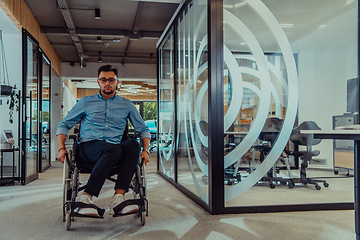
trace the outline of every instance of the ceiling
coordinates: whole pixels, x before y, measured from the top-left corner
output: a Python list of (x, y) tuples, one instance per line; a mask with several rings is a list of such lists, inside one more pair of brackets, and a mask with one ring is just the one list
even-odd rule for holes
[[(179, 5), (184, 0), (147, 0), (143, 1), (131, 0), (24, 0), (28, 6), (41, 27), (41, 32), (46, 35), (62, 63), (62, 73), (63, 79), (73, 79), (74, 84), (79, 88), (98, 88), (96, 81), (96, 71), (99, 66), (105, 64), (111, 64), (120, 70), (129, 65), (147, 66), (141, 68), (149, 69), (149, 65), (152, 70), (153, 79), (144, 79), (145, 85), (140, 78), (133, 77), (140, 88), (148, 90), (149, 81), (156, 85), (156, 73), (156, 53), (156, 44)], [(68, 66), (78, 66), (75, 71), (80, 71), (80, 67), (87, 70), (91, 69), (91, 74), (81, 76), (67, 73)], [(122, 85), (130, 84), (135, 85), (129, 76), (123, 79)], [(100, 19), (95, 18), (96, 11), (100, 11)], [(128, 93), (135, 95), (135, 90)]]
[[(137, 85), (138, 91), (129, 91), (129, 94), (139, 95), (139, 89), (151, 90), (152, 86), (156, 86), (156, 44), (179, 5), (184, 0), (148, 0), (142, 1), (132, 0), (25, 0), (30, 9), (41, 27), (41, 31), (45, 34), (62, 62), (62, 72), (71, 73), (66, 75), (67, 79), (72, 79), (78, 88), (98, 88), (96, 81), (96, 70), (100, 65), (109, 63), (115, 66), (123, 75), (118, 74), (122, 81), (121, 88), (131, 88), (125, 85)], [(352, 43), (358, 34), (354, 30), (354, 19), (357, 19), (357, 9), (353, 1), (345, 0), (318, 0), (319, 4), (313, 4), (312, 0), (290, 2), (284, 5), (282, 1), (266, 1), (267, 6), (277, 17), (280, 23), (291, 23), (292, 27), (284, 30), (295, 52), (304, 50), (341, 47)], [(248, 23), (257, 38), (266, 42), (260, 42), (265, 51), (276, 51), (278, 46), (273, 46), (269, 38), (263, 36), (266, 32), (256, 20), (256, 16), (248, 8), (232, 6), (233, 0), (224, 0), (224, 8), (237, 16), (241, 16), (244, 21), (248, 19)], [(239, 36), (234, 34), (225, 23), (224, 28), (225, 33), (224, 42), (230, 49), (238, 51), (246, 51), (246, 46), (240, 45)], [(100, 19), (95, 19), (95, 9), (100, 9)], [(307, 18), (297, 12), (301, 10), (307, 13)], [(69, 70), (74, 63), (77, 67)], [(334, 32), (342, 33), (334, 37)], [(153, 77), (145, 77), (147, 72)], [(327, 27), (319, 30), (319, 26)], [(150, 94), (156, 94), (152, 90)]]
[[(156, 64), (156, 44), (159, 38), (179, 4), (181, 0), (147, 0), (149, 1), (125, 0), (48, 0), (44, 1), (34, 0), (25, 0), (25, 1), (41, 27), (41, 32), (45, 34), (62, 62), (81, 62), (85, 68), (87, 62), (99, 62), (99, 59), (108, 63), (143, 63)], [(100, 19), (95, 19), (95, 9), (99, 9), (100, 15)]]

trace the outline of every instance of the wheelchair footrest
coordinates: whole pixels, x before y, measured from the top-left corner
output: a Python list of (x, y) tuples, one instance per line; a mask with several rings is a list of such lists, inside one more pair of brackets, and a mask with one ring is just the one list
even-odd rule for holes
[[(128, 215), (138, 213), (145, 212), (145, 199), (128, 199), (130, 200), (126, 200), (114, 208), (114, 213), (113, 217), (116, 217)], [(136, 211), (124, 214), (121, 213), (122, 210), (129, 205), (136, 205), (140, 208)]]
[[(100, 208), (94, 204), (88, 204), (81, 202), (75, 202), (72, 207), (71, 216), (81, 217), (92, 218), (104, 218), (103, 216), (105, 212), (105, 209)], [(93, 208), (97, 210), (98, 214), (97, 216), (91, 215), (80, 214), (74, 211), (77, 208)]]

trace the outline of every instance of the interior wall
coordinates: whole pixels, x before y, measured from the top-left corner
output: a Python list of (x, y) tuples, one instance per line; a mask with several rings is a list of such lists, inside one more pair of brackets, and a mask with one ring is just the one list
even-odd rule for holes
[[(356, 56), (357, 48), (355, 44), (344, 48), (324, 49), (300, 51), (298, 55), (299, 87), (299, 123), (308, 120), (313, 120), (324, 130), (330, 130), (333, 128), (332, 123), (332, 116), (337, 115), (343, 115), (346, 111), (346, 83), (348, 79), (357, 77), (357, 61)], [(327, 159), (327, 167), (333, 168), (333, 140), (324, 140), (319, 144), (313, 148), (320, 150), (320, 154), (317, 159)]]
[(76, 99), (73, 95), (69, 89), (66, 85), (64, 85), (63, 90), (63, 99), (62, 103), (63, 105), (63, 110), (62, 114), (63, 114), (61, 119), (69, 113), (69, 112), (76, 103), (77, 100)]
[[(9, 85), (13, 86), (16, 84), (18, 90), (21, 90), (22, 82), (22, 47), (22, 39), (21, 34), (15, 26), (0, 8), (0, 29), (2, 29), (4, 49), (5, 51), (6, 62), (9, 79)], [(0, 126), (1, 142), (5, 141), (4, 140), (2, 130), (12, 130), (14, 135), (15, 143), (18, 144), (18, 127), (19, 121), (18, 116), (18, 112), (13, 112), (13, 119), (14, 121), (11, 125), (9, 122), (9, 111), (8, 107), (7, 102), (8, 97), (0, 97)], [(12, 165), (12, 155), (9, 153), (4, 153), (4, 165)], [(4, 73), (0, 72), (2, 80)], [(16, 160), (18, 156), (16, 152)]]
[(62, 88), (63, 84), (60, 77), (58, 77), (52, 70), (51, 75), (52, 73), (51, 80), (51, 152), (54, 153), (50, 156), (52, 157), (51, 161), (55, 161), (57, 157), (58, 147), (58, 143), (56, 135), (56, 131), (59, 124), (63, 117), (62, 102)]

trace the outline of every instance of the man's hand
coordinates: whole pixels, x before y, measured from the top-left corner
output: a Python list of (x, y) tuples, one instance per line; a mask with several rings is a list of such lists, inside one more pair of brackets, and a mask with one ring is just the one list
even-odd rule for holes
[(62, 163), (64, 163), (65, 159), (65, 154), (68, 153), (65, 147), (65, 144), (67, 136), (64, 134), (59, 134), (58, 136), (57, 134), (58, 140), (58, 148), (59, 146), (58, 156), (57, 160), (61, 162)]
[(146, 165), (149, 161), (149, 156), (148, 152), (144, 151), (142, 151), (140, 155), (141, 159), (145, 158), (144, 159), (144, 164)]
[(65, 161), (65, 154), (68, 154), (68, 151), (64, 148), (60, 150), (58, 154), (57, 160), (61, 162), (62, 163), (66, 162)]

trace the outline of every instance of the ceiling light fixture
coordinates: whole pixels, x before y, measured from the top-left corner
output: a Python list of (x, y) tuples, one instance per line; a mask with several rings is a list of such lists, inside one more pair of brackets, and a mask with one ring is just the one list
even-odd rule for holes
[(97, 20), (101, 19), (100, 16), (100, 9), (96, 8), (95, 11), (95, 19)]
[(101, 63), (102, 63), (102, 58), (101, 51), (99, 51), (98, 62)]

